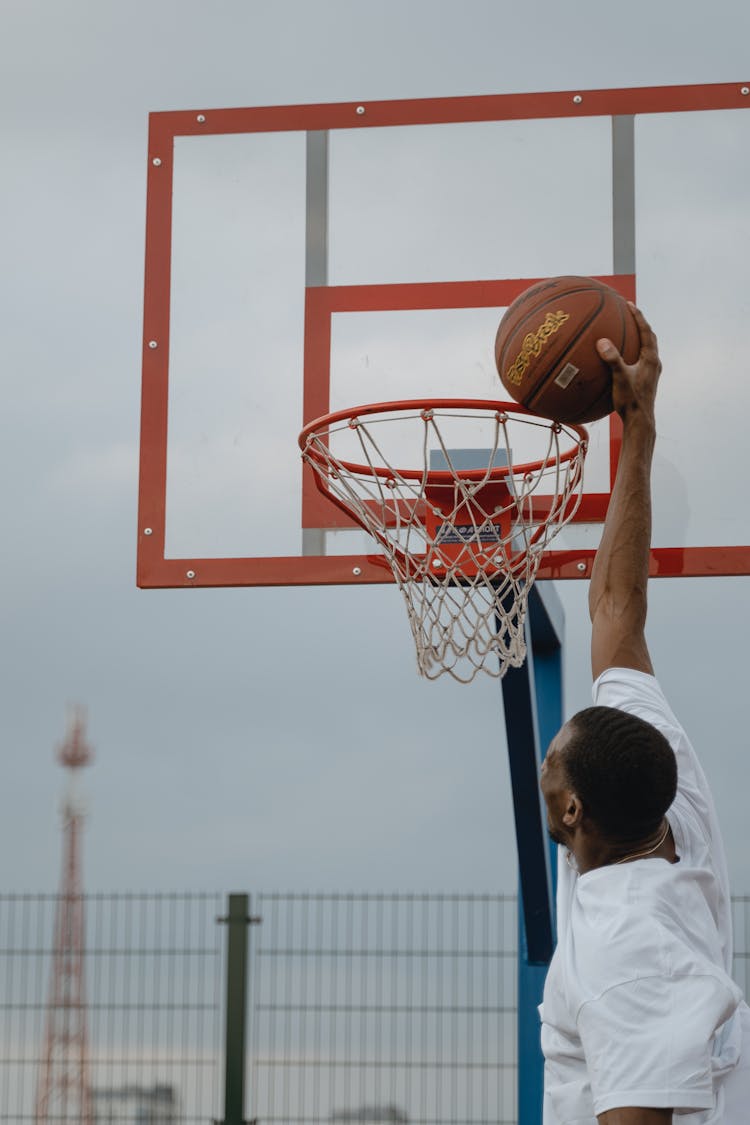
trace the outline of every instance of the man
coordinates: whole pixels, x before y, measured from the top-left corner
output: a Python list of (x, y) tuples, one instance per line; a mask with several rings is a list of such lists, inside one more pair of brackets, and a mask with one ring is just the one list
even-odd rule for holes
[(542, 767), (541, 780), (551, 837), (560, 844), (557, 901), (558, 943), (547, 978), (541, 1012), (545, 1075), (544, 1125), (670, 1125), (748, 1125), (750, 1121), (750, 1012), (731, 976), (732, 932), (725, 854), (711, 795), (698, 759), (655, 680), (645, 637), (651, 521), (650, 475), (655, 436), (654, 404), (660, 367), (656, 338), (641, 313), (631, 305), (642, 338), (639, 361), (627, 367), (610, 341), (598, 341), (599, 352), (612, 369), (614, 405), (623, 422), (623, 441), (617, 476), (589, 588), (594, 706), (573, 717), (554, 738)]

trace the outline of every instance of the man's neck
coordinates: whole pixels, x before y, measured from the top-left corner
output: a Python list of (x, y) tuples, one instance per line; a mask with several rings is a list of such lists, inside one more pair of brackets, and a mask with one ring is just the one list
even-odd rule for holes
[(656, 830), (641, 839), (624, 843), (620, 841), (614, 842), (596, 833), (588, 833), (575, 840), (569, 847), (576, 869), (580, 875), (602, 867), (626, 864), (642, 858), (662, 858), (673, 864), (676, 860), (676, 851), (671, 831), (667, 822), (663, 820)]

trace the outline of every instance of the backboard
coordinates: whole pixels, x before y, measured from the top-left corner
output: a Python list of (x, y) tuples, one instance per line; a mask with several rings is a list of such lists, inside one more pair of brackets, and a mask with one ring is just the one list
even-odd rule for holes
[[(320, 494), (299, 456), (297, 436), (304, 424), (329, 411), (374, 402), (425, 397), (504, 398), (493, 364), (494, 331), (505, 308), (528, 284), (568, 272), (599, 277), (641, 305), (659, 335), (664, 367), (658, 417), (660, 436), (654, 470), (654, 575), (748, 574), (747, 497), (738, 458), (744, 446), (748, 389), (745, 337), (750, 309), (745, 264), (750, 258), (750, 113), (750, 85), (733, 84), (156, 113), (150, 116), (137, 584), (143, 587), (392, 582), (366, 535)], [(613, 418), (591, 425), (583, 499), (575, 518), (542, 559), (539, 578), (584, 578), (590, 573), (618, 455), (619, 425)]]

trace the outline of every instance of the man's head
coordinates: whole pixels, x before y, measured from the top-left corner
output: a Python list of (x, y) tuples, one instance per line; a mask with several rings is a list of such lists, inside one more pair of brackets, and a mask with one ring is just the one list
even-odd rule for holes
[(578, 832), (596, 833), (605, 840), (624, 844), (646, 838), (658, 828), (676, 793), (677, 775), (675, 756), (666, 738), (652, 725), (621, 710), (605, 707), (591, 707), (576, 714), (561, 730), (551, 744), (543, 766), (541, 784), (547, 807), (549, 832), (556, 842), (570, 845)]

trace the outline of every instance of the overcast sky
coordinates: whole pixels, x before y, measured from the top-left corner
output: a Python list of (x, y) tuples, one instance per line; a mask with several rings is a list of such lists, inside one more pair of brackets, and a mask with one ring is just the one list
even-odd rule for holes
[[(90, 813), (85, 840), (85, 882), (89, 890), (214, 889), (513, 890), (515, 853), (498, 684), (419, 681), (401, 602), (394, 588), (268, 590), (140, 591), (134, 586), (147, 122), (149, 111), (749, 80), (750, 13), (744, 0), (708, 5), (636, 0), (628, 5), (383, 0), (379, 3), (134, 0), (129, 3), (3, 1), (0, 40), (0, 127), (2, 131), (2, 478), (4, 495), (0, 829), (4, 859), (0, 890), (54, 890), (58, 880), (60, 771), (53, 758), (71, 700), (87, 705), (96, 760), (84, 777)], [(724, 376), (739, 393), (746, 381), (747, 158), (741, 125), (701, 125), (709, 154), (695, 152), (676, 122), (672, 195), (648, 179), (671, 133), (642, 132), (642, 300), (662, 339), (666, 375), (691, 361), (691, 380), (664, 391), (656, 541), (747, 540), (747, 502), (738, 484), (741, 404), (696, 396)], [(725, 830), (735, 891), (750, 891), (746, 820), (746, 636), (750, 619), (749, 579), (654, 581), (649, 636), (658, 673), (706, 763)], [(588, 704), (588, 632), (584, 583), (560, 586), (567, 610), (567, 712)], [(728, 163), (713, 177), (714, 147)], [(338, 268), (348, 269), (342, 227)], [(714, 435), (706, 465), (705, 417)]]

